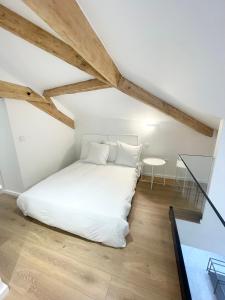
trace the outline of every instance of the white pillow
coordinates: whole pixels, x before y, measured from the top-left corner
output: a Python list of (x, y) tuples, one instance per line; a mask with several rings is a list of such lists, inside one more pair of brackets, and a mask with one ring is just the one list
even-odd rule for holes
[(104, 143), (109, 146), (109, 154), (108, 161), (111, 162), (115, 162), (117, 154), (117, 150), (118, 146), (116, 142), (113, 142), (108, 141), (104, 142)]
[(97, 136), (93, 136), (94, 139), (92, 140), (82, 140), (81, 147), (80, 159), (83, 160), (85, 160), (87, 157), (90, 145), (94, 142), (97, 143), (101, 144), (103, 142), (102, 138), (100, 138)]
[(142, 145), (134, 146), (120, 142), (118, 140), (117, 145), (118, 143), (117, 155), (116, 159), (115, 164), (121, 165), (125, 165), (131, 167), (137, 167), (140, 158), (142, 147)]
[(88, 153), (90, 145), (90, 144), (91, 143), (86, 141), (82, 143), (81, 150), (80, 159), (83, 160), (87, 158)]
[(104, 144), (94, 143), (90, 143), (90, 147), (89, 148), (87, 157), (85, 161), (91, 163), (96, 164), (100, 164), (105, 165), (107, 161), (109, 154), (109, 146)]

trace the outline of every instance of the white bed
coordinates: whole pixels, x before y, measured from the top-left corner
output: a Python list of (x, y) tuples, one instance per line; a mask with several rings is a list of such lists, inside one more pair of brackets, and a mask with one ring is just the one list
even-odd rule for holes
[(46, 224), (57, 227), (96, 242), (100, 242), (113, 247), (126, 247), (126, 236), (129, 231), (129, 225), (127, 221), (127, 217), (130, 211), (132, 198), (134, 194), (137, 181), (139, 174), (137, 168), (116, 165), (109, 163), (105, 165), (96, 165), (81, 161), (78, 161), (44, 180), (19, 196), (17, 200), (17, 204), (24, 214), (36, 219)]

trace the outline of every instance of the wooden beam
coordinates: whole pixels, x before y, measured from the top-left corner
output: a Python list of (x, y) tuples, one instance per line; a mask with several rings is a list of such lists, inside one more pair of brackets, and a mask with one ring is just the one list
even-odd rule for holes
[(26, 100), (30, 102), (36, 102), (49, 103), (49, 101), (45, 98), (36, 93), (31, 89), (27, 87), (4, 81), (0, 81), (0, 97), (13, 99), (20, 100)]
[(66, 125), (73, 129), (75, 128), (75, 125), (74, 120), (73, 120), (69, 117), (60, 111), (54, 106), (50, 104), (40, 103), (34, 102), (30, 102), (30, 104), (52, 116), (54, 118), (62, 122)]
[(68, 44), (87, 62), (110, 83), (116, 87), (121, 75), (95, 32), (90, 25), (79, 6), (75, 0), (68, 0), (64, 1), (60, 0), (24, 0), (25, 3), (32, 9), (56, 32), (62, 37), (64, 41)]
[(57, 109), (57, 108), (52, 99), (50, 99), (52, 98), (48, 96), (44, 96), (45, 98), (45, 100), (46, 98), (48, 102), (49, 100), (49, 104), (53, 107)]
[(142, 88), (128, 80), (122, 77), (119, 82), (118, 89), (124, 93), (141, 101), (154, 107), (164, 113), (172, 117), (178, 121), (184, 124), (205, 135), (211, 137), (213, 136), (214, 129), (208, 126), (180, 110), (166, 102), (148, 92)]
[(57, 109), (50, 97), (46, 97), (48, 98), (43, 97), (36, 93), (32, 90), (30, 88), (11, 83), (3, 81), (0, 81), (0, 97), (6, 98), (8, 99), (25, 100), (36, 107), (43, 111), (47, 113), (56, 119), (62, 122), (68, 126), (72, 128), (74, 128), (74, 120), (73, 120), (67, 116)]
[(105, 83), (100, 81), (97, 79), (93, 79), (89, 80), (76, 83), (65, 85), (50, 89), (44, 91), (43, 95), (46, 97), (52, 97), (67, 94), (72, 94), (77, 93), (90, 91), (107, 88), (111, 87), (112, 86), (108, 83)]
[(53, 55), (54, 55), (68, 63), (93, 76), (99, 79), (99, 80), (106, 81), (103, 77), (88, 64), (73, 48), (51, 34), (19, 15), (0, 4), (0, 26), (5, 29), (29, 42)]
[[(70, 46), (58, 39), (54, 36), (1, 5), (0, 6), (0, 26), (6, 29), (67, 62), (92, 75), (104, 82), (108, 82), (117, 87), (120, 91), (154, 107), (167, 114), (186, 125), (205, 135), (209, 136), (213, 136), (213, 129), (157, 97), (148, 92), (131, 82), (123, 78), (110, 57), (107, 53), (102, 44), (88, 22), (75, 0), (69, 0), (65, 1), (57, 0), (24, 0), (29, 6), (57, 32)], [(40, 108), (48, 113), (49, 107), (53, 110), (54, 104), (45, 107), (41, 102)], [(50, 91), (46, 91), (46, 95), (49, 95)], [(34, 95), (33, 99), (38, 101)]]

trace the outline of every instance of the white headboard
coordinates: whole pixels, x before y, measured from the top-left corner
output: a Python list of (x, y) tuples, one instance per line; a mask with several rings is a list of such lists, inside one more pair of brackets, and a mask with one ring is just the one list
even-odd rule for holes
[(82, 140), (82, 145), (83, 143), (92, 142), (97, 142), (101, 143), (102, 142), (109, 141), (113, 142), (120, 141), (134, 146), (138, 145), (138, 136), (136, 135), (83, 135)]

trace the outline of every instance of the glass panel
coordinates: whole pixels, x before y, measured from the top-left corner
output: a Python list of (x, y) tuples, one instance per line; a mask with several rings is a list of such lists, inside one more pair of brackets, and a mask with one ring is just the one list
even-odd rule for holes
[(212, 168), (213, 164), (213, 157), (209, 156), (198, 156), (182, 154), (179, 156), (184, 165), (188, 167), (189, 171), (188, 172), (191, 178), (193, 176), (198, 183), (200, 184), (203, 189), (203, 190), (207, 192), (207, 190), (210, 178)]
[[(189, 211), (189, 217), (184, 218), (175, 213), (177, 226), (182, 248), (183, 255), (191, 293), (193, 300), (206, 300), (225, 299), (225, 227), (223, 221), (218, 216), (210, 204), (207, 194), (207, 190), (213, 159), (209, 157), (182, 156), (181, 156), (186, 165), (183, 169), (183, 175), (177, 176), (179, 182), (178, 186), (186, 199), (197, 210), (201, 212), (201, 218), (194, 218), (195, 210)], [(199, 182), (195, 181), (198, 177)], [(191, 176), (194, 175), (195, 179)]]

